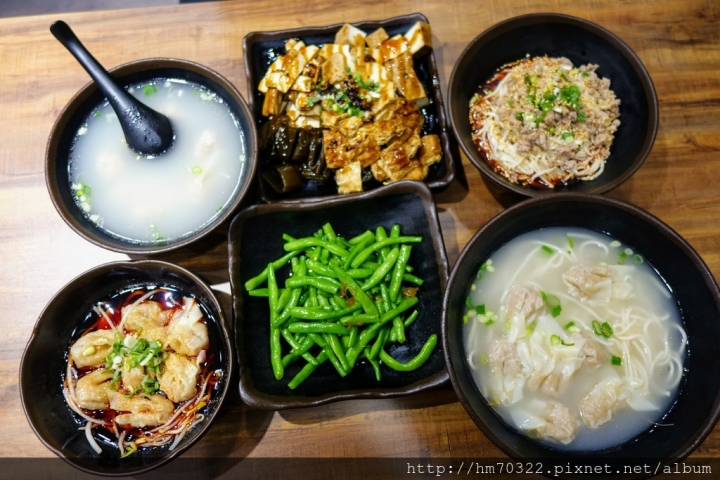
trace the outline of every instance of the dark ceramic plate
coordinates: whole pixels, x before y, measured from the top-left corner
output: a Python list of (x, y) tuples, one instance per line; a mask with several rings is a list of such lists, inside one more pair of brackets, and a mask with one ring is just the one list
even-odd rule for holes
[[(460, 56), (451, 75), (448, 90), (448, 100), (450, 121), (456, 137), (464, 153), (486, 178), (503, 188), (524, 196), (536, 196), (551, 195), (556, 192), (605, 193), (617, 187), (631, 176), (642, 164), (652, 149), (658, 127), (658, 105), (655, 90), (649, 75), (642, 63), (629, 47), (612, 33), (586, 20), (559, 14), (530, 14), (503, 21), (482, 33), (469, 44)], [(491, 168), (482, 158), (472, 140), (469, 119), (469, 101), (478, 90), (503, 65), (524, 58), (527, 53), (531, 56), (567, 57), (576, 66), (591, 63), (599, 65), (597, 75), (611, 80), (611, 88), (620, 100), (620, 125), (616, 133), (603, 174), (591, 181), (582, 181), (553, 189), (540, 189), (514, 184)]]
[[(39, 438), (47, 447), (74, 467), (89, 473), (108, 476), (122, 476), (138, 474), (155, 468), (180, 455), (198, 441), (207, 430), (221, 406), (227, 393), (233, 362), (233, 352), (221, 307), (209, 287), (187, 270), (166, 262), (143, 260), (109, 263), (89, 270), (71, 281), (54, 296), (40, 315), (24, 353), (20, 371), (20, 390), (24, 410), (31, 426)], [(89, 328), (88, 313), (97, 302), (128, 286), (153, 285), (173, 288), (194, 297), (205, 311), (212, 353), (216, 353), (216, 360), (223, 375), (205, 412), (205, 420), (188, 433), (172, 452), (167, 446), (140, 450), (129, 457), (121, 459), (117, 445), (102, 441), (96, 432), (95, 437), (103, 452), (97, 455), (86, 440), (84, 432), (77, 429), (86, 422), (68, 408), (63, 396), (62, 385), (67, 363), (66, 355), (74, 332), (81, 328)]]
[[(424, 241), (413, 247), (410, 263), (415, 269), (412, 273), (426, 280), (419, 291), (418, 318), (408, 329), (406, 344), (389, 347), (388, 353), (404, 362), (415, 356), (430, 334), (440, 334), (440, 310), (448, 269), (444, 246), (431, 193), (427, 186), (419, 182), (404, 181), (368, 192), (343, 196), (311, 203), (295, 204), (282, 203), (254, 206), (242, 211), (232, 222), (229, 233), (230, 275), (233, 293), (236, 343), (240, 375), (240, 393), (243, 401), (256, 408), (277, 409), (317, 405), (349, 398), (380, 398), (409, 394), (439, 385), (448, 379), (441, 350), (437, 346), (429, 360), (416, 370), (404, 373), (397, 372), (382, 365), (382, 381), (377, 383), (371, 366), (365, 362), (357, 364), (352, 373), (342, 379), (327, 361), (294, 391), (286, 385), (302, 367), (298, 361), (286, 369), (285, 376), (281, 381), (276, 381), (271, 370), (269, 348), (269, 310), (266, 298), (249, 297), (244, 287), (245, 282), (259, 273), (271, 262), (284, 254), (282, 234), (286, 233), (297, 238), (310, 236), (329, 221), (337, 233), (347, 239), (381, 225), (389, 230), (395, 224), (401, 224), (403, 234), (424, 236)], [(278, 282), (283, 285), (289, 269), (285, 267), (278, 271)]]
[(123, 86), (158, 78), (171, 78), (182, 79), (202, 85), (217, 93), (230, 108), (245, 135), (246, 141), (246, 164), (244, 171), (246, 178), (238, 187), (224, 212), (202, 227), (171, 242), (160, 242), (156, 244), (134, 243), (109, 235), (87, 219), (74, 200), (68, 177), (68, 159), (73, 140), (77, 131), (89, 114), (104, 98), (93, 82), (86, 85), (71, 99), (56, 121), (50, 135), (46, 152), (45, 177), (50, 196), (59, 214), (74, 231), (90, 242), (107, 249), (128, 254), (152, 254), (176, 249), (191, 243), (208, 234), (231, 216), (238, 207), (249, 188), (254, 177), (257, 161), (256, 129), (247, 104), (235, 87), (221, 75), (199, 64), (183, 60), (163, 58), (154, 58), (135, 61), (115, 68), (109, 71), (119, 85)]
[[(285, 42), (289, 39), (301, 39), (308, 45), (319, 45), (334, 42), (335, 34), (344, 24), (338, 24), (322, 27), (313, 27), (267, 32), (251, 32), (243, 40), (246, 76), (248, 83), (248, 99), (250, 107), (258, 126), (267, 121), (261, 114), (264, 95), (257, 90), (257, 86), (271, 64), (279, 54), (284, 53)], [(427, 93), (430, 104), (420, 110), (426, 115), (422, 134), (435, 134), (439, 136), (443, 152), (443, 161), (431, 166), (425, 182), (433, 189), (442, 189), (451, 183), (455, 175), (455, 162), (450, 142), (451, 136), (447, 130), (447, 123), (434, 54), (430, 53), (414, 60), (415, 71)], [(334, 183), (328, 186), (305, 180), (301, 189), (286, 195), (278, 194), (266, 181), (261, 179), (262, 166), (265, 162), (261, 153), (259, 157), (258, 179), (261, 198), (266, 203), (282, 201), (299, 201), (309, 198), (319, 199), (331, 195), (337, 195), (337, 189)], [(406, 32), (417, 21), (429, 22), (424, 15), (417, 13), (378, 21), (366, 21), (351, 24), (369, 34), (381, 27), (385, 29), (390, 37)]]
[[(625, 202), (596, 195), (562, 193), (551, 197), (527, 200), (503, 212), (489, 222), (476, 233), (462, 252), (452, 271), (443, 306), (443, 346), (452, 384), (464, 407), (483, 433), (508, 455), (517, 460), (542, 460), (545, 466), (573, 464), (594, 465), (610, 464), (624, 471), (623, 463), (672, 463), (685, 457), (697, 447), (713, 428), (720, 414), (720, 364), (717, 360), (717, 340), (720, 336), (720, 291), (709, 269), (690, 245), (668, 226), (647, 212)], [(581, 227), (608, 234), (640, 253), (657, 272), (675, 294), (688, 340), (684, 374), (675, 403), (661, 423), (674, 426), (652, 428), (620, 446), (597, 452), (562, 451), (540, 445), (506, 424), (492, 409), (477, 387), (467, 364), (462, 338), (462, 311), (469, 288), (479, 267), (495, 250), (522, 233), (551, 226)]]

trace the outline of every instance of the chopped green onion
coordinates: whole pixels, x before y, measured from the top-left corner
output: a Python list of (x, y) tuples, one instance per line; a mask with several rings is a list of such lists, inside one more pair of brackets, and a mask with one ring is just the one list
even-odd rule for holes
[(514, 105), (514, 101), (515, 100), (511, 99), (507, 102), (510, 106)]
[(98, 111), (93, 115), (97, 118), (98, 118), (102, 116), (102, 112), (100, 111)]
[(566, 140), (567, 139), (575, 136), (573, 134), (571, 131), (563, 131), (561, 135), (562, 139)]
[(576, 325), (575, 324), (573, 321), (569, 321), (564, 327), (565, 330), (569, 330)]
[(613, 334), (613, 330), (611, 326), (608, 322), (603, 322), (602, 324), (597, 320), (593, 320), (592, 325), (593, 331), (596, 335), (601, 336), (605, 338), (609, 338)]
[(574, 248), (574, 242), (573, 238), (568, 235), (567, 238), (568, 243), (570, 247), (570, 248)]
[(483, 354), (479, 357), (481, 365), (485, 365), (489, 364), (489, 359), (488, 355), (484, 354)]
[(156, 87), (153, 85), (145, 85), (147, 86), (143, 87), (143, 92), (145, 96), (150, 96), (158, 91), (157, 87)]
[(582, 75), (583, 77), (587, 77), (591, 75), (588, 72), (584, 71), (583, 70)]
[(484, 304), (480, 304), (480, 305), (475, 306), (475, 309), (476, 313), (483, 315), (486, 313), (485, 305)]
[(522, 121), (524, 120), (523, 112), (519, 111), (520, 112), (516, 112), (515, 117), (517, 120)]
[(644, 263), (644, 259), (641, 255), (637, 254), (635, 254), (634, 256), (633, 254), (633, 259), (634, 263), (639, 264), (640, 264)]
[(553, 345), (557, 345), (561, 343), (561, 340), (559, 336), (554, 334), (550, 336), (550, 344)]
[(200, 175), (202, 172), (202, 168), (198, 166), (193, 166), (191, 170), (191, 173), (195, 175)]
[(604, 337), (608, 338), (613, 335), (613, 330), (609, 323), (605, 322), (601, 325), (601, 327)]
[(567, 346), (573, 346), (576, 344), (572, 343), (566, 343), (563, 339), (561, 342), (562, 345)]
[(465, 302), (468, 307), (472, 309), (474, 306), (470, 297), (469, 296), (466, 298), (466, 302)]
[(583, 122), (586, 120), (587, 116), (588, 115), (584, 112), (580, 112), (577, 116), (577, 121), (582, 122)]
[(463, 323), (468, 323), (469, 319), (467, 315), (465, 315), (461, 318), (463, 319)]
[(624, 251), (622, 251), (618, 256), (618, 263), (619, 265), (623, 265), (625, 262), (626, 257), (627, 259), (628, 254)]
[(622, 364), (622, 358), (614, 355), (612, 355), (611, 360), (612, 365), (621, 366)]
[(555, 318), (559, 316), (562, 310), (559, 298), (554, 295), (549, 295), (542, 291), (540, 291), (541, 296), (546, 305), (550, 311), (551, 315)]
[(540, 248), (544, 251), (549, 254), (554, 254), (555, 252), (552, 248), (546, 245), (544, 245)]

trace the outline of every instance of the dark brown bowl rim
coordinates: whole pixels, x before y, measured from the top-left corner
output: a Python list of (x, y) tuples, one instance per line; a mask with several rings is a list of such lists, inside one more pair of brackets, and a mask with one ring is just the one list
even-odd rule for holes
[[(457, 59), (448, 83), (448, 108), (452, 109), (452, 96), (460, 79), (457, 70), (460, 62), (476, 44), (490, 37), (490, 39), (518, 27), (546, 23), (562, 23), (577, 26), (607, 41), (617, 48), (634, 68), (645, 90), (649, 108), (648, 129), (642, 148), (628, 169), (620, 176), (602, 187), (591, 190), (587, 194), (603, 194), (615, 189), (632, 176), (642, 165), (650, 153), (656, 139), (659, 121), (658, 97), (651, 78), (644, 65), (631, 48), (617, 36), (608, 30), (588, 20), (568, 15), (556, 13), (534, 13), (509, 18), (494, 25), (484, 31), (469, 43)], [(546, 191), (519, 185), (511, 182), (496, 173), (486, 162), (481, 159), (475, 145), (467, 145), (461, 137), (453, 113), (449, 112), (449, 120), (457, 142), (468, 160), (488, 179), (502, 188), (526, 197), (536, 197), (547, 196)]]
[(120, 77), (147, 70), (170, 68), (185, 70), (207, 77), (222, 87), (238, 104), (250, 130), (245, 132), (247, 145), (247, 161), (248, 169), (246, 181), (241, 185), (232, 203), (210, 224), (195, 234), (166, 245), (137, 245), (119, 240), (117, 244), (109, 242), (102, 236), (86, 228), (69, 213), (69, 209), (75, 207), (66, 205), (61, 196), (59, 186), (54, 175), (54, 167), (56, 163), (56, 154), (62, 132), (78, 107), (91, 95), (98, 90), (93, 81), (86, 84), (70, 99), (57, 118), (51, 130), (45, 153), (45, 181), (53, 204), (63, 220), (78, 234), (86, 240), (105, 249), (126, 254), (154, 254), (163, 253), (183, 247), (207, 235), (232, 216), (251, 187), (257, 166), (257, 129), (251, 112), (244, 98), (231, 82), (217, 72), (203, 65), (191, 61), (173, 58), (159, 57), (132, 61), (110, 69), (109, 73), (114, 77)]
[[(601, 204), (627, 212), (658, 229), (662, 234), (679, 247), (692, 262), (700, 273), (711, 292), (720, 311), (720, 289), (710, 270), (694, 248), (673, 229), (658, 218), (633, 204), (609, 197), (595, 194), (562, 192), (555, 195), (525, 200), (505, 210), (490, 220), (476, 232), (463, 249), (454, 265), (449, 278), (443, 301), (441, 331), (443, 350), (451, 384), (460, 402), (477, 427), (499, 448), (506, 454), (517, 461), (523, 460), (523, 455), (518, 451), (501, 440), (499, 436), (482, 421), (463, 394), (456, 372), (451, 360), (448, 328), (449, 322), (448, 314), (451, 293), (456, 287), (456, 281), (460, 267), (486, 232), (491, 231), (504, 223), (512, 221), (512, 217), (518, 213), (541, 205), (562, 202), (577, 202)], [(720, 395), (715, 400), (711, 414), (703, 424), (701, 429), (670, 458), (665, 460), (665, 464), (682, 460), (695, 450), (711, 432), (720, 417)], [(651, 476), (645, 474), (634, 478)]]
[[(232, 240), (229, 240), (229, 257), (230, 279), (233, 295), (233, 315), (237, 353), (236, 354), (239, 377), (239, 392), (244, 403), (255, 409), (272, 410), (316, 406), (342, 400), (398, 397), (423, 391), (442, 385), (449, 380), (447, 368), (409, 386), (396, 388), (365, 390), (360, 389), (329, 393), (316, 397), (287, 396), (271, 395), (258, 391), (254, 386), (247, 366), (242, 363), (243, 333), (239, 316), (242, 311), (243, 301), (241, 292), (244, 286), (235, 282), (238, 277), (232, 273), (240, 253), (234, 249)], [(424, 206), (436, 255), (441, 292), (446, 289), (449, 269), (442, 235), (432, 194), (428, 186), (422, 182), (410, 181), (402, 181), (386, 186), (382, 186), (370, 191), (330, 197), (316, 202), (293, 203), (281, 202), (251, 206), (237, 214), (230, 225), (229, 237), (243, 226), (248, 219), (260, 215), (271, 213), (296, 210), (305, 211), (319, 210), (328, 207), (350, 204), (367, 199), (405, 193), (415, 194), (420, 198)]]
[[(229, 389), (234, 367), (234, 350), (230, 337), (230, 333), (222, 306), (212, 290), (206, 283), (190, 271), (172, 263), (156, 260), (130, 260), (105, 263), (92, 268), (75, 277), (62, 287), (48, 302), (38, 318), (33, 329), (22, 356), (19, 372), (19, 385), (22, 407), (29, 425), (40, 441), (51, 451), (70, 465), (86, 473), (110, 477), (115, 477), (133, 475), (144, 473), (164, 465), (186, 451), (204, 436), (225, 402)], [(218, 314), (218, 322), (227, 351), (228, 361), (227, 380), (217, 402), (216, 406), (200, 427), (186, 444), (172, 451), (163, 451), (165, 456), (153, 464), (133, 471), (126, 471), (114, 473), (100, 472), (75, 462), (61, 451), (55, 448), (42, 436), (38, 432), (35, 425), (31, 420), (27, 410), (23, 381), (27, 353), (31, 350), (46, 313), (52, 304), (61, 301), (67, 289), (77, 283), (87, 281), (92, 278), (100, 271), (105, 270), (109, 273), (115, 268), (124, 267), (143, 268), (161, 267), (179, 274), (189, 279), (207, 294)]]
[[(436, 104), (443, 154), (443, 159), (446, 164), (446, 172), (444, 176), (430, 182), (424, 182), (433, 190), (441, 190), (448, 186), (454, 180), (456, 172), (456, 161), (452, 135), (448, 131), (448, 120), (434, 54), (432, 49), (428, 55), (430, 75), (434, 79), (433, 84), (434, 100)], [(257, 42), (263, 41), (296, 38), (304, 36), (328, 34), (338, 30), (346, 23), (339, 23), (331, 25), (316, 27), (304, 27), (272, 31), (250, 32), (243, 38), (243, 51), (248, 93), (248, 102), (252, 113), (254, 106), (254, 87), (259, 79), (255, 81), (252, 70), (252, 45)], [(426, 16), (418, 12), (389, 18), (382, 20), (368, 20), (350, 23), (355, 27), (366, 30), (418, 21), (429, 22)], [(291, 199), (272, 199), (266, 193), (266, 185), (258, 178), (259, 189), (261, 200), (265, 203), (296, 203), (320, 201), (340, 194), (313, 196)]]

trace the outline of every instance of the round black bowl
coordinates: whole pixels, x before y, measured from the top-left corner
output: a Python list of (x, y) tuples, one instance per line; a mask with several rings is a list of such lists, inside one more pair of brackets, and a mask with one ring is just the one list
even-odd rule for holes
[(196, 63), (184, 60), (165, 58), (153, 58), (134, 61), (114, 68), (108, 71), (121, 87), (158, 78), (171, 78), (187, 80), (201, 85), (216, 93), (230, 108), (245, 135), (246, 142), (245, 179), (236, 189), (227, 207), (213, 221), (190, 233), (168, 242), (162, 241), (154, 244), (129, 242), (108, 234), (90, 221), (76, 204), (71, 191), (68, 173), (68, 157), (77, 131), (90, 113), (105, 98), (93, 82), (88, 83), (69, 101), (52, 128), (46, 151), (45, 176), (50, 196), (60, 216), (74, 231), (90, 242), (113, 251), (129, 254), (154, 254), (176, 249), (200, 239), (231, 217), (250, 188), (254, 177), (257, 163), (257, 132), (249, 107), (237, 89), (226, 79), (215, 71)]
[[(557, 192), (604, 193), (616, 188), (631, 176), (642, 164), (652, 149), (658, 126), (658, 104), (654, 86), (647, 71), (633, 51), (614, 34), (586, 20), (559, 14), (544, 13), (519, 16), (502, 22), (483, 32), (468, 45), (457, 61), (449, 81), (448, 91), (449, 117), (455, 135), (463, 151), (470, 161), (490, 181), (505, 189), (527, 197), (551, 195)], [(469, 101), (478, 90), (503, 65), (524, 58), (527, 53), (531, 56), (567, 57), (577, 66), (590, 63), (599, 65), (597, 75), (611, 80), (611, 88), (620, 100), (620, 125), (615, 135), (603, 173), (593, 181), (582, 181), (552, 189), (541, 189), (512, 183), (489, 166), (479, 153), (472, 139), (469, 118)]]
[[(209, 287), (189, 271), (169, 263), (149, 260), (110, 263), (93, 268), (72, 280), (53, 297), (40, 315), (24, 353), (20, 370), (20, 392), (24, 410), (30, 425), (38, 437), (50, 450), (73, 466), (88, 473), (109, 476), (122, 476), (138, 474), (155, 468), (180, 455), (196, 442), (208, 429), (226, 396), (233, 365), (233, 352), (222, 308)], [(69, 409), (63, 396), (62, 387), (67, 363), (66, 354), (73, 334), (86, 318), (88, 313), (97, 302), (122, 289), (136, 285), (151, 285), (171, 287), (193, 296), (205, 311), (211, 346), (223, 375), (205, 412), (205, 420), (187, 433), (173, 451), (166, 446), (139, 451), (122, 459), (117, 448), (99, 441), (103, 453), (96, 454), (79, 428), (78, 416)]]
[[(474, 235), (462, 252), (453, 268), (444, 298), (442, 332), (445, 358), (453, 387), (465, 409), (484, 434), (509, 456), (517, 460), (542, 461), (552, 474), (557, 465), (615, 465), (620, 472), (626, 473), (625, 465), (651, 464), (655, 466), (680, 460), (694, 450), (712, 430), (720, 414), (720, 364), (717, 360), (717, 340), (720, 336), (720, 290), (710, 271), (692, 247), (667, 225), (642, 209), (621, 201), (597, 195), (561, 193), (553, 196), (524, 201), (506, 210), (491, 220)], [(640, 253), (656, 270), (675, 294), (688, 340), (687, 351), (684, 364), (685, 371), (675, 403), (662, 422), (674, 427), (656, 427), (619, 446), (596, 452), (579, 452), (558, 450), (537, 443), (505, 423), (479, 391), (467, 363), (462, 334), (462, 316), (466, 298), (479, 267), (493, 252), (512, 239), (526, 232), (553, 226), (581, 227), (608, 234)]]

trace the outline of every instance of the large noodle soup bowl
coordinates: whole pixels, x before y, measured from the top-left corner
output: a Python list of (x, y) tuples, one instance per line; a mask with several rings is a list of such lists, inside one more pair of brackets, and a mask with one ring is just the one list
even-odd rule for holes
[[(651, 79), (643, 64), (627, 44), (611, 32), (587, 20), (566, 15), (550, 13), (540, 13), (519, 16), (502, 21), (481, 33), (469, 43), (456, 62), (449, 81), (447, 101), (452, 129), (464, 154), (490, 184), (523, 197), (534, 197), (552, 195), (558, 192), (587, 193), (605, 193), (617, 187), (630, 178), (642, 165), (652, 149), (658, 128), (658, 105), (656, 93)], [(577, 182), (551, 189), (544, 189), (512, 183), (487, 163), (474, 143), (469, 116), (471, 99), (498, 69), (510, 63), (523, 59), (527, 56), (534, 57), (546, 56), (553, 58), (566, 57), (577, 67), (588, 64), (598, 64), (597, 76), (611, 80), (610, 87), (620, 101), (620, 125), (615, 134), (603, 173), (593, 180)]]
[[(684, 458), (698, 446), (714, 427), (720, 413), (720, 365), (717, 361), (717, 339), (720, 334), (720, 292), (711, 272), (695, 250), (671, 228), (644, 210), (621, 201), (596, 195), (561, 193), (550, 197), (527, 200), (509, 208), (489, 222), (474, 235), (462, 252), (452, 271), (444, 299), (442, 331), (444, 352), (452, 384), (462, 404), (472, 419), (487, 437), (514, 460), (541, 460), (549, 473), (555, 473), (554, 466), (581, 465), (612, 466), (612, 472), (628, 473), (624, 465), (654, 464), (668, 464)], [(579, 227), (609, 235), (641, 254), (674, 294), (688, 341), (683, 367), (684, 373), (674, 402), (659, 426), (650, 427), (635, 437), (618, 445), (597, 451), (571, 451), (550, 447), (526, 436), (505, 422), (479, 390), (468, 362), (463, 339), (463, 316), (466, 299), (480, 267), (496, 250), (523, 233), (550, 227)]]

